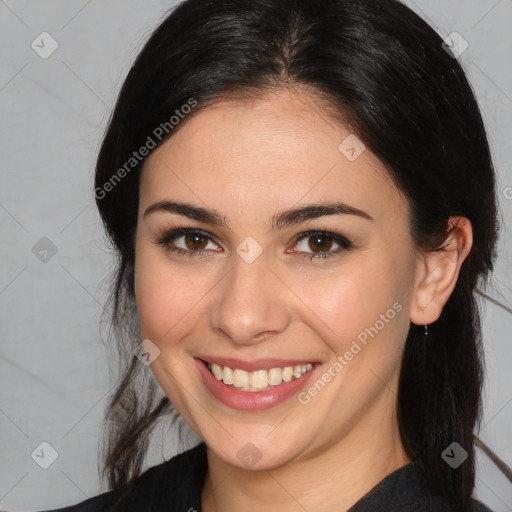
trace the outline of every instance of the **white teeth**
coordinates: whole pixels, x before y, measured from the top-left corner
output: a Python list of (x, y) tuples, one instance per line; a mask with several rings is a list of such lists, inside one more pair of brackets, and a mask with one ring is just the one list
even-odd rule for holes
[(242, 388), (249, 387), (250, 378), (250, 374), (247, 372), (243, 370), (238, 369), (234, 369), (233, 376), (233, 384), (235, 387)]
[(273, 368), (268, 371), (269, 381), (269, 385), (277, 385), (281, 384), (282, 380), (282, 370), (279, 368)]
[(228, 385), (233, 384), (233, 370), (230, 368), (225, 366), (223, 370), (223, 377), (222, 379), (224, 383)]
[(313, 368), (312, 364), (289, 366), (282, 368), (261, 369), (253, 372), (249, 372), (239, 369), (233, 369), (226, 366), (222, 367), (215, 363), (208, 363), (208, 367), (217, 380), (221, 380), (227, 385), (232, 385), (237, 388), (247, 391), (256, 391), (267, 390), (271, 386), (276, 386), (284, 382), (289, 382), (300, 377)]
[(250, 387), (257, 389), (262, 389), (268, 387), (268, 375), (267, 370), (260, 370), (250, 373)]
[(213, 365), (211, 369), (211, 370), (213, 374), (217, 380), (223, 380), (223, 372), (219, 366), (217, 365)]
[(289, 366), (286, 367), (285, 366), (282, 372), (283, 377), (283, 381), (288, 382), (289, 382), (292, 380), (293, 374), (293, 367)]

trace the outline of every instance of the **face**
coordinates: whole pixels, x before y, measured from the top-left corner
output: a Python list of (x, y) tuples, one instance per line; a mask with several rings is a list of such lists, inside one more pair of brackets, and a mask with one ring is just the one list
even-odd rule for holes
[(135, 288), (142, 335), (161, 351), (150, 367), (156, 379), (187, 423), (223, 461), (241, 467), (257, 457), (259, 469), (270, 469), (320, 453), (353, 436), (355, 446), (373, 438), (371, 433), (393, 423), (396, 413), (396, 393), (402, 353), (410, 323), (409, 312), (413, 294), (417, 256), (409, 231), (409, 204), (390, 181), (381, 162), (367, 148), (356, 158), (360, 149), (347, 128), (325, 116), (314, 98), (304, 93), (279, 90), (253, 102), (221, 102), (195, 112), (182, 128), (147, 158), (141, 178), (136, 247)]

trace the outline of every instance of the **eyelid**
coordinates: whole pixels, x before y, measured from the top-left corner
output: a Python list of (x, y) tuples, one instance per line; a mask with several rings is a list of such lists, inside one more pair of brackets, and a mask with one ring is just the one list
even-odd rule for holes
[(347, 246), (348, 247), (352, 246), (352, 242), (346, 237), (338, 234), (326, 229), (315, 229), (304, 232), (298, 234), (295, 238), (295, 243), (298, 243), (307, 238), (317, 235), (322, 236), (326, 236), (333, 239), (338, 244), (343, 247)]
[[(203, 256), (211, 251), (205, 249), (195, 251), (178, 247), (170, 247), (169, 243), (177, 238), (190, 234), (198, 234), (218, 245), (222, 245), (214, 235), (199, 228), (173, 226), (161, 230), (155, 242), (159, 245), (163, 245), (166, 250), (177, 253), (186, 254), (191, 257), (196, 256)], [(308, 238), (316, 235), (325, 236), (331, 239), (341, 247), (336, 250), (316, 253), (312, 252), (294, 251), (290, 251), (311, 259), (320, 258), (327, 258), (352, 249), (354, 246), (353, 242), (347, 237), (333, 232), (326, 228), (319, 228), (304, 231), (296, 235), (292, 238), (293, 246)]]
[[(160, 231), (157, 237), (156, 243), (162, 245), (167, 245), (170, 241), (185, 235), (190, 234), (198, 234), (204, 237), (218, 245), (222, 245), (220, 243), (214, 235), (208, 232), (202, 230), (198, 228), (192, 228), (176, 226), (176, 227), (167, 228)], [(208, 252), (204, 250), (202, 251), (188, 251), (196, 253)]]

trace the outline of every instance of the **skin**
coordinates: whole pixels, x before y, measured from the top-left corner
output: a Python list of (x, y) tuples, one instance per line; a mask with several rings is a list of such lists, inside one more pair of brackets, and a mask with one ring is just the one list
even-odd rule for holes
[[(459, 217), (444, 252), (422, 253), (416, 249), (409, 232), (409, 204), (389, 179), (382, 163), (367, 149), (354, 161), (349, 161), (337, 147), (351, 133), (349, 128), (323, 114), (317, 99), (304, 91), (279, 88), (252, 102), (221, 101), (195, 112), (172, 137), (147, 158), (141, 179), (139, 213), (136, 240), (135, 288), (142, 335), (159, 347), (160, 354), (151, 365), (155, 378), (187, 423), (208, 446), (208, 471), (202, 494), (204, 512), (251, 509), (259, 511), (346, 510), (386, 476), (410, 461), (400, 438), (396, 417), (396, 398), (401, 359), (410, 322), (421, 325), (436, 321), (454, 288), (461, 265), (473, 244), (470, 221)], [(250, 360), (269, 357), (317, 360), (327, 369), (350, 348), (352, 341), (366, 328), (373, 325), (396, 302), (402, 308), (307, 405), (294, 398), (261, 412), (234, 410), (215, 400), (204, 385), (192, 358), (206, 354)], [(330, 215), (271, 231), (271, 216), (284, 209), (328, 201), (342, 201), (367, 212), (373, 221), (350, 215)], [(207, 255), (189, 257), (170, 252), (155, 241), (169, 226), (197, 228), (210, 234), (218, 241), (198, 238)], [(147, 207), (161, 200), (181, 201), (215, 210), (225, 217), (230, 229), (214, 227), (174, 213), (158, 212), (142, 217)], [(331, 257), (310, 260), (307, 256), (323, 253), (311, 237), (296, 244), (297, 234), (316, 229), (345, 236), (354, 246), (335, 255), (340, 246), (332, 240)], [(264, 251), (249, 264), (235, 250), (247, 236), (252, 236)], [(245, 466), (236, 453), (250, 441), (262, 457), (252, 467)], [(172, 240), (175, 246), (194, 251), (194, 241), (181, 236)]]

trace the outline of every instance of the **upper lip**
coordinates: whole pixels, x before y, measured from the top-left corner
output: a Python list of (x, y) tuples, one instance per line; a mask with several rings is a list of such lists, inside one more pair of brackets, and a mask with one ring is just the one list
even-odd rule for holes
[(262, 369), (266, 369), (309, 364), (315, 364), (316, 361), (309, 359), (298, 360), (269, 358), (263, 359), (259, 359), (248, 361), (243, 361), (238, 359), (204, 355), (197, 358), (209, 363), (214, 363), (222, 366), (226, 366), (232, 369), (239, 369), (251, 372)]

